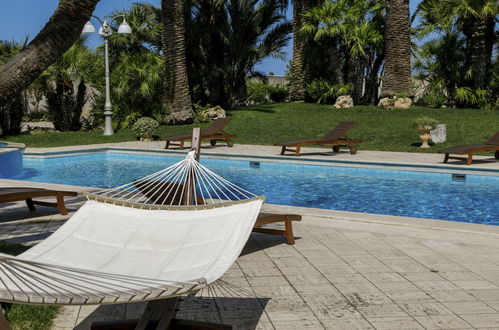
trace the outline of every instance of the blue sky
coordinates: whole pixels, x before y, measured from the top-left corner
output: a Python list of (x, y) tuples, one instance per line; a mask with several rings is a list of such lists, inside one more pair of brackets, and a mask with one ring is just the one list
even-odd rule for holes
[[(0, 9), (0, 40), (14, 41), (20, 41), (25, 39), (28, 34), (31, 41), (36, 35), (45, 24), (57, 6), (59, 0), (1, 0)], [(160, 6), (160, 0), (144, 0), (140, 1), (126, 0), (102, 0), (98, 3), (94, 15), (101, 17), (110, 13), (116, 9), (123, 9), (127, 8), (134, 2), (147, 2), (157, 6)], [(286, 60), (266, 59), (257, 68), (265, 73), (272, 72), (278, 75), (284, 75), (287, 64), (291, 56), (291, 44), (285, 50), (287, 54)], [(99, 43), (98, 36), (94, 35), (89, 38), (90, 45), (95, 45)], [(421, 0), (410, 0), (411, 14)], [(288, 17), (291, 18), (291, 10), (288, 10)]]

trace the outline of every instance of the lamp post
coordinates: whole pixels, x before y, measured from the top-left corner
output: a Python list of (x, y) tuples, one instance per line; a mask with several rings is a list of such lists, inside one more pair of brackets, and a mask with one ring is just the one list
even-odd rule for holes
[[(110, 89), (108, 44), (108, 39), (113, 33), (110, 24), (118, 18), (123, 16), (123, 21), (118, 28), (117, 33), (122, 34), (130, 34), (132, 31), (128, 23), (126, 22), (125, 15), (118, 15), (111, 17), (109, 24), (107, 21), (108, 17), (105, 15), (103, 20), (93, 15), (91, 16), (98, 20), (101, 25), (98, 32), (104, 39), (105, 63), (105, 99), (104, 114), (105, 118), (104, 135), (113, 135), (114, 133), (112, 122), (112, 107), (110, 99)], [(82, 31), (82, 34), (91, 34), (96, 32), (95, 28), (89, 20), (85, 25)]]

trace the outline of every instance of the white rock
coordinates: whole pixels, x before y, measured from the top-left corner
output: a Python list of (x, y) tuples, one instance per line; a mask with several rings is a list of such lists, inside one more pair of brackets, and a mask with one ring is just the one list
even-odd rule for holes
[(29, 134), (32, 130), (49, 131), (55, 131), (55, 128), (53, 123), (48, 121), (42, 121), (38, 122), (22, 122), (21, 125), (21, 133), (24, 134)]
[(379, 107), (381, 107), (385, 109), (390, 109), (392, 108), (394, 103), (392, 99), (387, 97), (383, 98), (381, 98), (378, 104)]
[(412, 104), (412, 100), (409, 98), (393, 96), (394, 97), (386, 97), (379, 100), (378, 106), (382, 107), (385, 109), (390, 109), (395, 108), (402, 109), (406, 109), (410, 108)]
[(334, 105), (334, 107), (338, 109), (341, 108), (349, 108), (353, 107), (353, 100), (351, 96), (349, 95), (343, 95), (338, 97)]
[(412, 100), (409, 98), (402, 98), (394, 97), (395, 100), (394, 103), (393, 107), (395, 108), (404, 109), (408, 109), (410, 108), (412, 104)]
[(205, 118), (213, 120), (226, 117), (226, 113), (224, 109), (219, 106), (215, 106), (217, 107), (210, 108), (203, 111), (201, 115)]

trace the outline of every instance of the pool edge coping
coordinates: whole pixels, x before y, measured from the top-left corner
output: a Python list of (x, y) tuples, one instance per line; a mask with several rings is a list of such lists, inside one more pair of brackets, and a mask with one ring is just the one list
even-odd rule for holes
[[(354, 160), (344, 160), (303, 158), (297, 159), (296, 157), (282, 156), (263, 156), (239, 154), (239, 155), (216, 153), (206, 153), (201, 157), (211, 158), (228, 159), (251, 160), (257, 159), (266, 161), (285, 162), (299, 164), (310, 164), (330, 166), (366, 166), (378, 168), (395, 168), (409, 170), (431, 170), (436, 172), (449, 171), (470, 174), (499, 176), (499, 169), (469, 167), (463, 168), (464, 165), (440, 165), (408, 164), (393, 162), (382, 162)], [(142, 154), (147, 154), (178, 155), (186, 155), (185, 151), (153, 149), (140, 149), (125, 147), (109, 146), (101, 147), (83, 148), (76, 150), (50, 151), (35, 151), (25, 152), (24, 156), (35, 158), (53, 158), (61, 156), (81, 155), (95, 153), (118, 152), (130, 152)]]

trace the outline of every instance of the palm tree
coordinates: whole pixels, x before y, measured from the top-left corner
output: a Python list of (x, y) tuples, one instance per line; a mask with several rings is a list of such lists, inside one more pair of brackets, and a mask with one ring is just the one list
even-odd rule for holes
[(188, 54), (189, 72), (194, 98), (203, 104), (220, 105), (224, 107), (231, 107), (243, 104), (246, 98), (246, 81), (248, 77), (263, 75), (254, 68), (266, 57), (284, 58), (282, 50), (288, 41), (291, 30), (291, 26), (285, 17), (285, 7), (280, 0), (200, 0), (195, 3), (193, 15), (188, 28)]
[(110, 48), (111, 79), (113, 88), (112, 98), (113, 110), (113, 115), (117, 121), (124, 126), (131, 126), (140, 116), (147, 116), (163, 120), (166, 113), (162, 109), (163, 84), (165, 73), (165, 67), (163, 57), (161, 53), (162, 47), (162, 35), (161, 12), (159, 8), (149, 4), (139, 4), (135, 3), (127, 11), (118, 11), (114, 14), (124, 14), (133, 31), (131, 35), (114, 34), (109, 38)]
[(192, 122), (192, 107), (187, 70), (185, 50), (185, 35), (184, 12), (184, 0), (161, 0), (161, 15), (163, 26), (163, 51), (166, 68), (166, 73), (164, 81), (164, 106), (168, 113), (170, 121), (183, 123)]
[[(347, 83), (353, 84), (353, 97), (355, 104), (361, 102), (364, 82), (369, 69), (368, 65), (376, 47), (381, 43), (383, 38), (380, 26), (372, 22), (373, 18), (381, 11), (382, 7), (379, 1), (351, 0), (340, 0), (335, 2), (329, 1), (304, 13), (305, 21), (301, 30), (305, 34), (312, 35), (315, 41), (320, 42), (326, 39), (332, 39), (334, 44), (331, 48), (336, 50), (332, 54), (331, 62), (337, 63), (335, 67), (335, 82), (340, 86), (344, 85), (343, 72), (347, 72)], [(345, 57), (346, 61), (341, 66), (339, 57)], [(379, 67), (375, 67), (374, 71), (379, 72)], [(345, 50), (342, 55), (341, 49)]]
[(51, 17), (49, 21), (35, 38), (31, 41), (27, 47), (13, 57), (6, 63), (0, 67), (0, 104), (6, 104), (28, 86), (50, 65), (67, 50), (79, 37), (85, 23), (90, 17), (96, 5), (99, 0), (60, 0), (58, 6)]
[[(11, 135), (20, 133), (20, 126), (24, 110), (24, 104), (22, 94), (24, 93), (20, 93), (10, 101), (8, 105), (0, 105), (0, 135)], [(16, 54), (26, 47), (27, 39), (23, 42), (17, 42), (0, 41), (0, 65), (5, 63)]]
[(464, 37), (454, 29), (448, 31), (440, 38), (433, 39), (426, 42), (418, 48), (415, 54), (414, 68), (417, 73), (418, 78), (422, 84), (427, 84), (426, 94), (430, 95), (431, 100), (436, 105), (440, 105), (442, 99), (447, 99), (447, 103), (453, 103), (452, 99), (455, 95), (457, 88), (461, 87), (466, 71), (465, 67), (466, 51)]
[(97, 55), (96, 52), (89, 50), (84, 44), (84, 40), (80, 39), (52, 65), (41, 74), (37, 82), (41, 87), (47, 97), (48, 113), (56, 129), (60, 131), (77, 131), (81, 129), (80, 117), (86, 100), (87, 83), (91, 83), (95, 86), (101, 75), (97, 75), (95, 68), (103, 66), (102, 57)]
[(491, 61), (494, 43), (496, 42), (496, 36), (494, 30), (496, 22), (496, 17), (499, 12), (499, 3), (495, 0), (443, 0), (439, 1), (431, 0), (424, 0), (418, 7), (418, 12), (422, 16), (423, 20), (420, 30), (420, 36), (425, 36), (432, 30), (439, 29), (437, 30), (448, 31), (454, 24), (463, 33), (466, 38), (466, 70), (470, 85), (474, 89), (486, 89), (490, 75)]
[(304, 36), (300, 33), (303, 23), (303, 19), (302, 14), (312, 7), (312, 0), (293, 0), (293, 20), (292, 24), (293, 30), (293, 55), (291, 63), (290, 97), (292, 101), (298, 101), (296, 102), (304, 101), (305, 97), (306, 84), (307, 80), (307, 71), (305, 65), (305, 61), (306, 41)]
[(411, 69), (411, 51), (410, 28), (409, 0), (385, 0), (386, 12), (385, 43), (385, 63), (381, 96), (393, 96), (397, 94), (402, 94), (408, 97), (413, 96)]

